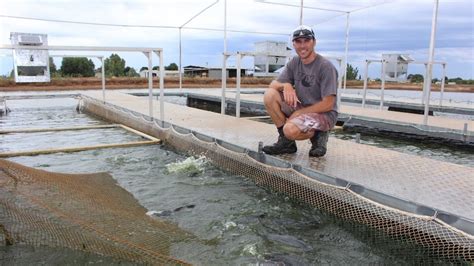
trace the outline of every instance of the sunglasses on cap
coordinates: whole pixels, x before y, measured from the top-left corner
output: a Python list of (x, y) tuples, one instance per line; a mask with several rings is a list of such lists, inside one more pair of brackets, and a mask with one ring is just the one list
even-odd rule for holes
[(293, 41), (299, 38), (305, 38), (310, 39), (308, 38), (314, 39), (314, 33), (313, 31), (309, 29), (304, 29), (304, 28), (302, 29), (298, 29), (293, 32), (293, 35), (292, 39)]

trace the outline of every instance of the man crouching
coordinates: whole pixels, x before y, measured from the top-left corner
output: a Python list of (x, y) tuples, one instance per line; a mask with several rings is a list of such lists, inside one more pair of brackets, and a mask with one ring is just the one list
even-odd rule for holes
[(265, 93), (264, 98), (265, 107), (277, 129), (279, 134), (278, 141), (272, 145), (264, 146), (263, 151), (267, 154), (275, 155), (293, 153), (297, 152), (296, 140), (310, 139), (312, 143), (309, 156), (318, 157), (325, 156), (327, 149), (328, 133), (334, 126), (337, 120), (337, 72), (333, 64), (328, 60), (315, 52), (316, 41), (313, 30), (307, 26), (301, 25), (293, 31), (292, 38), (293, 46), (298, 56), (291, 59), (276, 80), (272, 81)]

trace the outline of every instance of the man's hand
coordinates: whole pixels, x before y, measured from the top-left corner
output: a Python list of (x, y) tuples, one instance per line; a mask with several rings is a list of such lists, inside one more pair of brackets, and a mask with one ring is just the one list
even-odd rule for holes
[(291, 84), (289, 83), (283, 83), (276, 81), (278, 80), (274, 80), (270, 83), (269, 88), (274, 89), (278, 91), (283, 92), (283, 101), (287, 104), (292, 107), (296, 107), (298, 102), (300, 102), (300, 101), (297, 97), (295, 90)]
[(298, 110), (294, 112), (289, 116), (291, 117), (288, 117), (288, 121), (305, 113), (304, 111), (304, 107), (303, 109)]
[(300, 102), (298, 98), (297, 97), (296, 92), (292, 85), (289, 83), (284, 83), (283, 86), (283, 95), (285, 103), (292, 107), (296, 107), (298, 102)]

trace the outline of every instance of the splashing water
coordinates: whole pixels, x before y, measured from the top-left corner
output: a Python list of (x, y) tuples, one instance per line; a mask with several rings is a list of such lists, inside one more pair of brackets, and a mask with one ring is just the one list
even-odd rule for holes
[(168, 173), (182, 173), (190, 175), (188, 176), (193, 176), (197, 175), (201, 173), (205, 170), (205, 165), (207, 164), (206, 157), (202, 156), (196, 158), (192, 156), (191, 156), (182, 161), (180, 161), (173, 163), (166, 164), (166, 168)]

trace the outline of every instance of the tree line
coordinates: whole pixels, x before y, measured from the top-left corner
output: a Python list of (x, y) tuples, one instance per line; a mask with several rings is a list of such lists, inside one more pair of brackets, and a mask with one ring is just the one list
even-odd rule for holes
[[(85, 57), (66, 57), (62, 59), (61, 67), (58, 69), (50, 56), (49, 60), (51, 77), (94, 77), (96, 72), (101, 73), (101, 67), (95, 70), (95, 66), (92, 60)], [(138, 77), (139, 75), (135, 69), (129, 66), (126, 66), (126, 61), (117, 54), (110, 54), (112, 55), (104, 60), (105, 73), (106, 77)], [(353, 67), (351, 64), (347, 64), (346, 72), (347, 80), (362, 80), (361, 76), (357, 67)], [(464, 80), (460, 77), (452, 78), (445, 77), (445, 83), (454, 82), (457, 84), (474, 84), (474, 80)], [(408, 81), (412, 83), (421, 83), (425, 80), (422, 74), (409, 74), (407, 77)], [(178, 70), (178, 66), (176, 63), (172, 63), (165, 67), (165, 70)], [(437, 78), (434, 78), (431, 83), (435, 83), (441, 81)], [(148, 67), (142, 67), (139, 71), (148, 70)], [(159, 70), (159, 66), (154, 66), (152, 70)], [(375, 81), (381, 81), (378, 77)], [(13, 76), (13, 72), (12, 70), (11, 76)]]
[[(64, 57), (61, 63), (61, 67), (58, 69), (50, 56), (49, 60), (50, 68), (50, 72), (53, 77), (94, 77), (96, 72), (102, 73), (101, 67), (95, 69), (95, 66), (92, 60), (85, 57)], [(126, 65), (126, 61), (117, 54), (110, 54), (112, 55), (104, 60), (105, 77), (138, 77), (139, 75), (134, 68)], [(171, 65), (165, 66), (165, 70), (178, 70), (178, 66), (174, 63), (169, 64)], [(159, 66), (155, 66), (152, 70), (158, 70)], [(146, 67), (142, 67), (140, 71), (149, 69)]]
[[(351, 64), (347, 64), (346, 74), (347, 76), (347, 80), (363, 80), (359, 74), (359, 71), (357, 67), (354, 68)], [(457, 84), (474, 84), (474, 80), (470, 79), (471, 80), (464, 80), (460, 77), (452, 78), (445, 77), (445, 81), (446, 83), (453, 82)], [(410, 74), (407, 76), (407, 80), (411, 83), (420, 83), (424, 82), (424, 76), (421, 74)], [(434, 83), (441, 82), (441, 80), (437, 78), (433, 78), (435, 79), (432, 79), (432, 83)], [(376, 81), (380, 81), (379, 77)]]
[[(453, 78), (451, 78), (445, 77), (445, 83), (448, 83), (453, 82), (457, 84), (474, 84), (474, 80), (465, 80), (459, 77)], [(420, 83), (424, 82), (424, 76), (420, 74), (409, 74), (407, 77), (408, 80), (413, 83)], [(442, 80), (437, 78), (433, 78), (435, 79), (432, 79), (432, 83), (435, 83), (443, 81)]]

